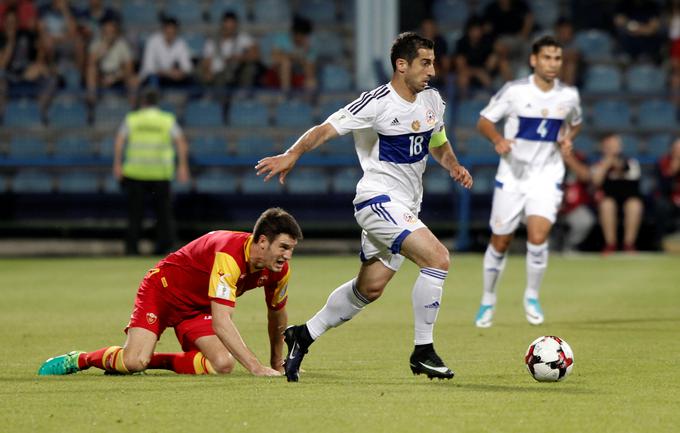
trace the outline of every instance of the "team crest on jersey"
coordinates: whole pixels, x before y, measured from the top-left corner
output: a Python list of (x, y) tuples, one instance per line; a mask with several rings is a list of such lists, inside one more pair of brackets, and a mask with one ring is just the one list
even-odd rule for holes
[(416, 221), (416, 217), (412, 214), (407, 212), (403, 214), (403, 218), (405, 222), (409, 224), (414, 224)]
[(426, 122), (428, 125), (432, 125), (434, 124), (436, 120), (434, 111), (432, 110), (428, 110), (426, 114)]
[(547, 109), (542, 109), (541, 112), (542, 117), (544, 117), (544, 118), (548, 116), (549, 112), (549, 110)]
[(146, 319), (148, 323), (148, 324), (152, 325), (153, 324), (157, 321), (157, 317), (154, 313), (150, 312), (146, 314)]
[(411, 126), (413, 130), (417, 132), (420, 128), (420, 122), (417, 120), (416, 120), (412, 122)]

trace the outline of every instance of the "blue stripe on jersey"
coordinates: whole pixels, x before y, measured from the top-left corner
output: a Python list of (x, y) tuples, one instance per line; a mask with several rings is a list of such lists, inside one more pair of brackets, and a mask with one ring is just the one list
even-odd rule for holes
[(388, 135), (378, 134), (379, 140), (379, 160), (389, 162), (400, 164), (411, 164), (422, 160), (428, 153), (428, 145), (433, 130), (429, 130), (421, 133), (412, 133), (397, 135)]
[(556, 142), (558, 134), (563, 122), (561, 119), (535, 118), (519, 116), (519, 127), (515, 138), (519, 138), (532, 141)]
[(356, 115), (362, 109), (373, 99), (379, 99), (386, 95), (390, 92), (389, 88), (385, 87), (384, 89), (374, 92), (374, 94), (364, 100), (354, 107), (349, 110), (351, 114)]

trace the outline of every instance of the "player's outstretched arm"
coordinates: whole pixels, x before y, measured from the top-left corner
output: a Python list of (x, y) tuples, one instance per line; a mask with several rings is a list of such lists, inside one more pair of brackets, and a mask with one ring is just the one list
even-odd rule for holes
[(268, 310), (268, 332), (270, 343), (270, 366), (274, 369), (282, 373), (283, 373), (283, 362), (285, 357), (283, 350), (283, 333), (287, 327), (288, 317), (285, 305), (284, 307), (278, 310)]
[(472, 187), (473, 181), (472, 177), (467, 169), (460, 164), (449, 142), (448, 141), (443, 144), (435, 147), (430, 147), (429, 151), (438, 163), (448, 170), (452, 178), (464, 187), (468, 189)]
[(242, 364), (248, 371), (257, 376), (278, 376), (282, 374), (278, 371), (262, 365), (253, 353), (246, 345), (231, 318), (233, 307), (225, 305), (212, 301), (211, 306), (213, 328), (215, 333), (225, 346), (238, 362)]
[(330, 139), (339, 136), (334, 127), (328, 123), (324, 123), (313, 127), (306, 132), (285, 152), (281, 154), (261, 159), (255, 167), (258, 176), (265, 173), (264, 182), (279, 174), (279, 183), (283, 184), (287, 174), (293, 167), (299, 158), (305, 153), (314, 149)]

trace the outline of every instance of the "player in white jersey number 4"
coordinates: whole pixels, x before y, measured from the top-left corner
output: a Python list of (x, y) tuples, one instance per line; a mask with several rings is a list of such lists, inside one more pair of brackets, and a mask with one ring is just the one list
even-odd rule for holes
[(410, 359), (410, 368), (414, 374), (424, 374), (431, 378), (451, 378), (454, 374), (435, 352), (433, 345), (433, 328), (441, 303), (443, 284), (448, 272), (450, 257), (449, 251), (418, 218), (422, 196), (422, 177), (429, 153), (447, 170), (452, 178), (468, 189), (472, 186), (472, 179), (469, 173), (458, 161), (446, 136), (443, 119), (445, 105), (437, 91), (427, 86), (429, 81), (435, 75), (433, 42), (410, 32), (398, 35), (391, 49), (391, 60), (394, 72), (390, 82), (362, 95), (357, 99), (332, 115), (322, 124), (313, 127), (304, 134), (283, 154), (262, 159), (256, 166), (258, 175), (266, 174), (265, 181), (277, 175), (281, 184), (302, 154), (339, 135), (353, 132), (357, 154), (364, 173), (358, 184), (354, 203), (355, 217), (362, 230), (361, 258), (362, 262), (358, 275), (334, 290), (323, 308), (305, 324), (288, 328), (283, 335), (289, 348), (284, 367), (288, 381), (298, 381), (302, 358), (314, 340), (330, 329), (350, 320), (368, 304), (380, 297), (386, 286), (406, 257), (421, 268), (413, 288), (412, 299), (415, 327), (415, 347)]
[[(483, 293), (480, 307), (475, 320), (476, 327), (491, 327), (497, 298), (496, 285), (505, 266), (507, 252), (514, 232), (522, 220), (527, 226), (527, 243), (526, 266), (527, 280), (524, 296), (525, 317), (533, 326), (543, 323), (544, 317), (539, 301), (539, 290), (548, 262), (548, 237), (562, 199), (561, 186), (565, 170), (562, 155), (572, 152), (572, 141), (581, 128), (581, 112), (578, 90), (564, 85), (557, 78), (562, 65), (562, 46), (553, 38), (545, 35), (534, 42), (530, 61), (535, 72), (527, 78), (507, 83), (481, 112), (477, 128), (494, 146), (497, 153), (501, 156), (496, 177), (490, 222), (492, 233), (483, 261)], [(494, 125), (505, 118), (504, 135), (498, 132)]]

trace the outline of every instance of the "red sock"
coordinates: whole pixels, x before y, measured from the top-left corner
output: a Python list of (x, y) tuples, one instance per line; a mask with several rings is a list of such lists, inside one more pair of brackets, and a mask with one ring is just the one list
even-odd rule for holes
[(210, 363), (200, 351), (191, 351), (190, 352), (170, 353), (154, 353), (151, 358), (148, 369), (164, 369), (173, 371), (179, 374), (215, 374), (214, 370)]

